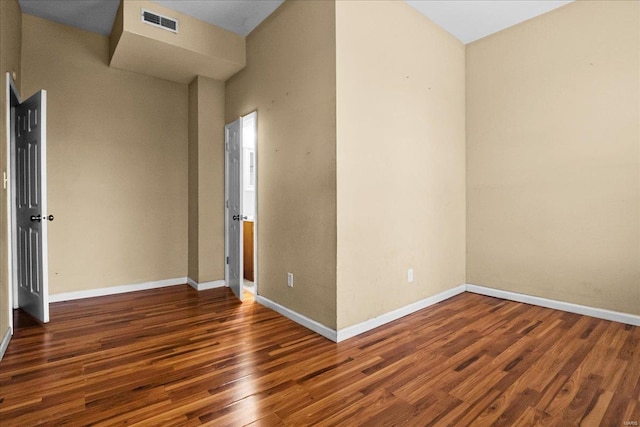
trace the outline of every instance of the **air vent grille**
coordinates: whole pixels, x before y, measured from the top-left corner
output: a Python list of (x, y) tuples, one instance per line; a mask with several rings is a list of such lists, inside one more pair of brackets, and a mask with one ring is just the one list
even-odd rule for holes
[(163, 27), (173, 31), (177, 31), (177, 21), (170, 19), (162, 17), (161, 16), (161, 21), (160, 25)]
[(142, 21), (148, 24), (171, 31), (177, 33), (178, 31), (178, 20), (164, 16), (142, 9), (141, 17)]

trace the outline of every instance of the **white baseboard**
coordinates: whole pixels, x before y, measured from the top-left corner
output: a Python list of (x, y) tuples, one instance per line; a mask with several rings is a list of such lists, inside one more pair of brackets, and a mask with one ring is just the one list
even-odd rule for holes
[(337, 342), (340, 342), (373, 329), (430, 306), (448, 299), (465, 291), (465, 285), (461, 285), (442, 292), (435, 295), (410, 304), (361, 323), (344, 328), (337, 331)]
[(10, 326), (5, 332), (5, 333), (0, 344), (0, 361), (2, 360), (5, 353), (8, 347), (12, 334), (12, 329)]
[(340, 342), (378, 327), (408, 315), (459, 294), (465, 291), (465, 286), (461, 285), (457, 287), (424, 299), (366, 321), (337, 331), (319, 323), (301, 314), (259, 295), (254, 298), (257, 302), (273, 310), (334, 342)]
[(196, 290), (200, 291), (205, 290), (217, 288), (226, 286), (225, 280), (219, 280), (199, 283), (194, 280), (190, 278), (187, 278), (187, 283)]
[(260, 295), (256, 295), (255, 301), (273, 310), (295, 322), (319, 334), (332, 341), (337, 342), (337, 335), (335, 330), (327, 327), (307, 317), (288, 308), (266, 298)]
[(271, 309), (321, 335), (335, 342), (340, 342), (368, 331), (448, 299), (465, 291), (488, 296), (574, 313), (636, 326), (640, 326), (640, 316), (560, 301), (470, 284), (465, 284), (440, 293), (355, 325), (336, 331), (266, 298), (259, 295), (255, 297), (257, 302)]
[[(533, 296), (492, 288), (470, 284), (465, 284), (440, 293), (363, 322), (337, 331), (260, 295), (256, 295), (255, 301), (273, 310), (334, 342), (340, 342), (373, 329), (440, 302), (466, 291), (474, 293), (588, 316), (632, 325), (640, 326), (640, 316)], [(226, 286), (225, 280), (198, 283), (188, 277), (181, 277), (172, 279), (88, 290), (49, 295), (50, 302), (56, 302), (124, 293), (183, 284), (187, 283), (198, 291)], [(0, 347), (0, 355), (6, 350), (11, 334), (9, 328), (9, 335), (4, 337)]]
[(636, 326), (640, 326), (640, 316), (626, 313), (617, 312), (609, 310), (554, 300), (492, 288), (485, 287), (471, 284), (465, 284), (466, 291), (479, 294), (544, 307), (574, 313)]
[(187, 280), (186, 276), (177, 278), (133, 284), (93, 289), (63, 293), (53, 294), (49, 296), (50, 303), (65, 301), (111, 295), (165, 287), (185, 284)]

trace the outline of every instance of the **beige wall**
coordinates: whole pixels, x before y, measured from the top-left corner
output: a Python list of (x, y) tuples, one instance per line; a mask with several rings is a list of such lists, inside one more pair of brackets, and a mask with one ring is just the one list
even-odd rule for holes
[[(258, 226), (258, 288), (260, 294), (331, 328), (336, 327), (336, 193), (335, 146), (336, 138), (335, 115), (335, 8), (334, 2), (287, 1), (247, 37), (247, 67), (226, 83), (226, 121), (230, 122), (253, 111), (258, 110), (257, 174)], [(294, 273), (294, 288), (287, 288), (286, 272)]]
[[(7, 101), (6, 84), (6, 73), (16, 73), (15, 84), (20, 90), (21, 72), (21, 41), (22, 15), (17, 0), (2, 0), (0, 4), (0, 139), (0, 171), (6, 171), (6, 152), (8, 142), (6, 136), (6, 105)], [(7, 193), (4, 189), (0, 194), (0, 341), (9, 327), (12, 314), (11, 305), (13, 304), (9, 300), (9, 290), (7, 240)]]
[[(56, 218), (50, 229), (51, 294), (186, 276), (200, 282), (221, 279), (224, 273), (223, 210), (224, 177), (223, 124), (258, 110), (258, 293), (329, 327), (341, 330), (466, 282), (637, 314), (640, 306), (640, 8), (637, 2), (578, 2), (476, 42), (465, 48), (462, 44), (401, 1), (287, 1), (247, 38), (247, 67), (225, 84), (200, 76), (188, 86), (109, 68), (109, 38), (27, 16), (20, 20), (16, 2), (1, 1), (1, 72), (23, 66), (22, 97), (44, 87), (49, 92), (49, 205)], [(6, 298), (6, 209), (4, 197), (0, 203), (0, 297)], [(3, 303), (0, 309), (0, 333), (7, 328), (10, 314)], [(286, 287), (286, 272), (295, 274), (295, 287)], [(415, 281), (407, 284), (408, 268), (414, 269)]]
[[(110, 66), (117, 68), (137, 72), (185, 84), (189, 84), (197, 74), (224, 81), (245, 66), (245, 38), (234, 33), (192, 17), (163, 7), (150, 1), (142, 0), (127, 0), (122, 3), (115, 21), (110, 41)], [(176, 33), (142, 22), (141, 17), (141, 9), (176, 19), (178, 23), (178, 32)]]
[(224, 127), (225, 123), (224, 108), (224, 83), (199, 76), (189, 86), (189, 266), (188, 277), (199, 283), (224, 279)]
[(188, 102), (188, 86), (108, 68), (109, 38), (23, 14), (22, 63), (23, 67), (22, 94), (26, 96), (41, 88), (48, 90), (48, 194), (50, 212), (57, 218), (49, 227), (50, 294), (181, 277), (187, 274)]
[(109, 37), (109, 60), (110, 62), (116, 49), (118, 45), (124, 30), (124, 1), (121, 1), (118, 8), (111, 30)]
[(471, 44), (467, 46), (468, 261), (467, 282), (538, 296), (640, 315), (640, 61), (640, 2), (579, 1)]
[(199, 163), (198, 154), (199, 138), (198, 93), (198, 78), (196, 77), (189, 85), (189, 98), (188, 103), (189, 107), (188, 122), (188, 267), (187, 276), (193, 280), (198, 281), (199, 273), (199, 220), (198, 197), (199, 193), (198, 188), (198, 167)]
[[(465, 283), (465, 46), (402, 1), (339, 1), (336, 5), (337, 73), (337, 267), (338, 316), (337, 325), (339, 329), (370, 319), (424, 298)], [(414, 283), (407, 283), (408, 268), (414, 269)]]

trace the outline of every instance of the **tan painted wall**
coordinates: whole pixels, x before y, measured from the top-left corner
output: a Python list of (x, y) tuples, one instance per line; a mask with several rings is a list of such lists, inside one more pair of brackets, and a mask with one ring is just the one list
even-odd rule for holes
[(468, 282), (533, 295), (640, 315), (640, 19), (640, 2), (579, 1), (467, 46)]
[(187, 276), (188, 106), (188, 86), (108, 68), (109, 41), (107, 37), (24, 15), (22, 53), (24, 75), (22, 83), (23, 96), (43, 87), (48, 91), (48, 193), (50, 210), (57, 218), (49, 227), (50, 290), (52, 294)]
[[(163, 7), (155, 3), (144, 0), (127, 0), (122, 3), (115, 21), (110, 41), (110, 63), (112, 67), (136, 72), (186, 84), (190, 83), (197, 74), (215, 79), (226, 80), (245, 66), (245, 41), (244, 37), (197, 19)], [(178, 20), (178, 32), (176, 33), (141, 22), (141, 10), (143, 9)]]
[[(6, 73), (16, 73), (15, 84), (20, 91), (21, 71), (21, 40), (22, 16), (17, 0), (9, 0), (0, 2), (0, 140), (0, 171), (6, 171), (6, 152), (8, 142), (6, 136), (6, 104), (7, 100), (6, 85)], [(9, 290), (7, 240), (7, 195), (6, 190), (0, 190), (0, 339), (2, 339), (9, 326), (12, 313), (9, 297)]]
[(225, 97), (224, 91), (225, 83), (199, 76), (189, 86), (189, 271), (188, 276), (199, 283), (224, 279), (224, 127), (225, 123), (224, 108)]
[[(389, 1), (338, 1), (336, 7), (337, 69), (337, 251), (338, 329), (367, 320), (464, 283), (465, 276), (465, 49), (461, 43), (403, 2)], [(407, 271), (413, 267), (415, 282), (407, 283)]]
[[(184, 49), (193, 51), (199, 54), (214, 57), (218, 57), (232, 63), (245, 64), (244, 38), (232, 32), (164, 7), (147, 0), (124, 0), (124, 30), (128, 31), (172, 45), (178, 46)], [(140, 14), (143, 8), (163, 15), (178, 19), (179, 23), (179, 32), (175, 33), (154, 27), (141, 21)]]
[(189, 85), (188, 141), (188, 269), (187, 276), (196, 281), (199, 276), (199, 232), (198, 187), (198, 146), (199, 138), (198, 95), (198, 78), (196, 77)]
[(124, 29), (124, 3), (122, 0), (119, 5), (109, 37), (109, 61), (113, 56), (114, 52), (118, 45)]
[(199, 269), (198, 282), (204, 282), (224, 279), (224, 137), (225, 115), (225, 83), (200, 76), (198, 87), (199, 146), (198, 153), (199, 163), (198, 174), (199, 210)]
[[(333, 2), (287, 1), (247, 37), (247, 67), (226, 83), (226, 121), (230, 122), (257, 109), (258, 113), (257, 183), (258, 287), (260, 294), (331, 328), (336, 327), (336, 275), (335, 86), (335, 7)], [(294, 273), (294, 288), (287, 288), (286, 272)]]

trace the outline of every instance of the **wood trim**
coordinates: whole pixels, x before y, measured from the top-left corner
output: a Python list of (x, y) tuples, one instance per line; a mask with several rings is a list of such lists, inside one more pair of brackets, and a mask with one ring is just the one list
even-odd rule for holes
[(177, 278), (133, 284), (84, 290), (71, 292), (54, 294), (50, 295), (49, 300), (50, 303), (74, 300), (79, 299), (105, 296), (137, 291), (160, 288), (171, 286), (187, 284), (187, 277), (179, 277)]
[(224, 279), (220, 280), (204, 282), (199, 283), (192, 279), (188, 277), (187, 282), (190, 286), (196, 290), (200, 291), (217, 288), (227, 286), (227, 285)]
[(251, 282), (255, 282), (254, 271), (254, 221), (243, 221), (243, 277)]
[(466, 291), (487, 296), (490, 296), (499, 298), (558, 310), (627, 324), (636, 326), (640, 326), (640, 316), (632, 314), (613, 311), (605, 309), (576, 304), (534, 296), (493, 288), (470, 284), (465, 284)]

